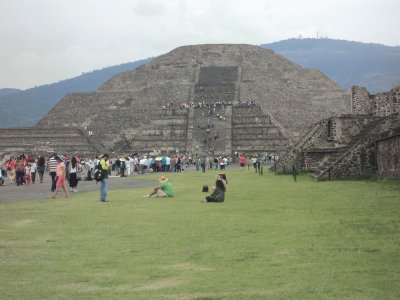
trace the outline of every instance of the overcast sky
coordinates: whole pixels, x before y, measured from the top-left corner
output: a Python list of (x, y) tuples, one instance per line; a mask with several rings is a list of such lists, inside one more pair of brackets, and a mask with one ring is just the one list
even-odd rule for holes
[(257, 45), (300, 36), (307, 37), (327, 36), (331, 38), (382, 44), (393, 46), (400, 45), (400, 0), (0, 0), (0, 88), (19, 88), (24, 89), (77, 76), (84, 72), (133, 61), (163, 54), (179, 46), (186, 45), (210, 43), (245, 43)]

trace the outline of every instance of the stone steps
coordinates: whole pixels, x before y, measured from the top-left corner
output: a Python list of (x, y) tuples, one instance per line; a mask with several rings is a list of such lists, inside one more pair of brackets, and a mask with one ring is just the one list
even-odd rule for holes
[(70, 152), (72, 151), (81, 154), (95, 153), (97, 148), (93, 145), (90, 142), (84, 131), (77, 128), (51, 128), (49, 129), (33, 127), (32, 128), (2, 129), (0, 131), (1, 140), (0, 147), (0, 152), (3, 153), (15, 154), (20, 152), (29, 153), (33, 152), (38, 153), (49, 154), (55, 152)]

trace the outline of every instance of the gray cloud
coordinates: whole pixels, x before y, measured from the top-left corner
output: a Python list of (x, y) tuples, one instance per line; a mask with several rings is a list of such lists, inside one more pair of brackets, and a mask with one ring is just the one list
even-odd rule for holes
[(146, 17), (156, 17), (161, 15), (164, 14), (165, 10), (165, 6), (164, 2), (149, 0), (142, 0), (132, 7), (133, 12), (138, 15)]
[(400, 26), (400, 19), (397, 15), (400, 5), (399, 0), (351, 0), (301, 0), (167, 0), (58, 0), (36, 0), (0, 1), (0, 39), (2, 43), (0, 50), (0, 87), (12, 87), (25, 88), (66, 79), (91, 70), (163, 54), (181, 45), (209, 43), (243, 43), (256, 44), (272, 42), (293, 37), (316, 37), (317, 34), (334, 38), (396, 45), (400, 45), (400, 37), (396, 31)]

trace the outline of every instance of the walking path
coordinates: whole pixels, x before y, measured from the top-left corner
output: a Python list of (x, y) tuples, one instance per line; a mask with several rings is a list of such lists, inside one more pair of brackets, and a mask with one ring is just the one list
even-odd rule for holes
[[(51, 183), (51, 179), (49, 175), (45, 173), (43, 183), (36, 182), (36, 183), (29, 186), (23, 185), (22, 186), (10, 185), (7, 177), (5, 184), (6, 185), (0, 186), (0, 203), (11, 202), (23, 200), (31, 200), (50, 199), (53, 193), (50, 191)], [(109, 177), (109, 190), (124, 188), (132, 188), (153, 187), (158, 184), (156, 180), (149, 180), (143, 179), (142, 174), (140, 180), (134, 180), (139, 175), (133, 175), (133, 176), (121, 178), (122, 177)], [(100, 187), (100, 183), (96, 184), (96, 181), (79, 181), (78, 188), (79, 192), (99, 191)], [(58, 197), (64, 197), (64, 192), (60, 190)], [(68, 182), (66, 181), (66, 185), (68, 188)]]
[[(5, 181), (5, 185), (0, 186), (0, 203), (13, 202), (17, 201), (50, 199), (53, 193), (50, 191), (51, 183), (51, 178), (48, 173), (44, 173), (44, 183), (39, 183), (37, 175), (37, 182), (29, 186), (23, 185), (22, 186), (10, 185), (7, 177)], [(134, 188), (153, 187), (159, 184), (157, 180), (144, 179), (148, 175), (139, 175), (135, 173), (135, 174), (128, 177), (113, 176), (109, 177), (109, 190), (125, 188)], [(96, 191), (100, 191), (100, 183), (96, 184), (96, 181), (86, 181), (80, 180), (78, 186), (79, 193), (83, 192)], [(185, 168), (185, 172), (196, 172), (195, 166), (192, 165), (190, 168)], [(62, 189), (59, 192), (58, 197), (64, 197), (64, 193)], [(238, 168), (238, 165), (229, 165), (229, 168)], [(69, 187), (68, 182), (65, 181), (66, 186)], [(140, 180), (136, 180), (136, 178), (140, 178)]]

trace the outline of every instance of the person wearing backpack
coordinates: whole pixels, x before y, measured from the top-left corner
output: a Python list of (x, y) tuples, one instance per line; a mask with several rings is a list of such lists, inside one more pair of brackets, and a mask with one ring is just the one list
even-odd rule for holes
[(101, 170), (102, 170), (102, 175), (100, 191), (100, 201), (103, 202), (107, 202), (106, 198), (108, 189), (108, 173), (109, 167), (108, 162), (109, 158), (109, 154), (105, 153), (101, 158), (100, 162), (99, 162)]

